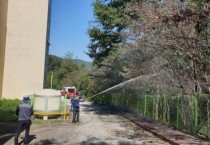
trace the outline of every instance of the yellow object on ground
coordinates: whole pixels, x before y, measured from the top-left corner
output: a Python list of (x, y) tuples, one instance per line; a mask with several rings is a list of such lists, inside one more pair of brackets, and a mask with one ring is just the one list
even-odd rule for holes
[(34, 112), (34, 115), (38, 115), (43, 116), (43, 120), (47, 120), (48, 118), (48, 116), (55, 115), (63, 115), (63, 119), (66, 120), (70, 119), (69, 118), (69, 113), (67, 112)]

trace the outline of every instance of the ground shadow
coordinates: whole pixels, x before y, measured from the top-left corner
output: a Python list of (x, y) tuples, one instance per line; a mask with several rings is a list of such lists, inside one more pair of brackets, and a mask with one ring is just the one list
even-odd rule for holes
[(15, 132), (17, 128), (17, 122), (13, 123), (15, 122), (9, 123), (1, 122), (0, 125), (0, 145), (2, 145), (12, 138), (13, 137)]
[(82, 105), (84, 109), (82, 110), (88, 113), (89, 112), (94, 112), (96, 114), (103, 115), (116, 114), (117, 112), (116, 113), (116, 108), (110, 105), (101, 105), (94, 103), (90, 104), (82, 104)]
[[(9, 141), (12, 137), (14, 137), (17, 127), (17, 123), (0, 123), (0, 145), (2, 145)], [(29, 135), (28, 143), (29, 143), (34, 139), (37, 137), (34, 135)], [(23, 142), (23, 138), (22, 136), (22, 141), (19, 142), (19, 144), (22, 144)], [(20, 132), (24, 132), (25, 131), (24, 129)]]
[[(32, 140), (36, 139), (36, 135), (29, 135), (29, 137), (27, 143), (29, 144)], [(23, 137), (21, 138), (22, 140), (23, 141), (19, 142), (19, 145), (22, 145), (20, 144), (24, 143), (24, 138)]]
[(56, 140), (54, 139), (49, 139), (45, 140), (42, 140), (36, 143), (30, 145), (50, 145), (55, 144), (53, 145), (58, 144)]
[[(154, 126), (157, 126), (161, 124), (161, 123), (149, 118), (141, 116), (141, 115), (135, 113), (128, 110), (126, 110), (122, 108), (111, 105), (103, 105), (95, 103), (91, 104), (83, 104), (82, 106), (84, 107), (84, 111), (87, 112), (94, 112), (95, 114), (104, 115), (109, 115), (111, 114), (120, 115), (124, 117), (125, 117), (123, 114), (130, 114), (130, 116), (131, 116), (137, 120), (138, 120), (142, 122), (146, 122)], [(130, 120), (130, 119), (126, 117), (128, 119)]]
[[(76, 144), (77, 145), (109, 145), (111, 141), (110, 139), (106, 139), (109, 140), (109, 143), (102, 141), (100, 139), (93, 137), (89, 138), (88, 140), (84, 141), (81, 142)], [(121, 145), (137, 145), (129, 142), (123, 141), (121, 141), (116, 144)]]

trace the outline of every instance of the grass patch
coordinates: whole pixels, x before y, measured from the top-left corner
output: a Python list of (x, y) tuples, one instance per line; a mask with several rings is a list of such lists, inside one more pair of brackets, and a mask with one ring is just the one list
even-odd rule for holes
[(18, 120), (18, 116), (16, 116), (15, 111), (16, 111), (16, 107), (21, 103), (21, 100), (17, 99), (3, 99), (1, 100), (0, 101), (0, 122), (16, 122)]
[(34, 124), (50, 124), (57, 123), (63, 120), (61, 116), (57, 115), (53, 115), (55, 116), (48, 116), (48, 120), (43, 120), (43, 116), (35, 116), (37, 117), (33, 116), (32, 121)]

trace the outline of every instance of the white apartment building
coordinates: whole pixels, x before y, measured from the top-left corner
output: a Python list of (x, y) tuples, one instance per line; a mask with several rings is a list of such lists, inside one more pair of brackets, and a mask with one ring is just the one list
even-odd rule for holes
[(44, 85), (46, 71), (47, 59), (49, 44), (49, 31), (51, 0), (0, 0), (0, 98), (22, 98), (22, 96), (32, 94), (35, 90), (39, 89), (43, 89)]

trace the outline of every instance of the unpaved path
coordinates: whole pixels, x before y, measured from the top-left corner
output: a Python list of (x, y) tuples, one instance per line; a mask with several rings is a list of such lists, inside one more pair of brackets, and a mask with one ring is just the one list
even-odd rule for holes
[[(40, 125), (32, 125), (31, 133), (30, 134), (31, 140), (29, 145), (168, 145), (169, 143), (163, 141), (156, 137), (150, 133), (140, 128), (133, 123), (126, 119), (118, 115), (112, 113), (107, 107), (103, 107), (97, 106), (87, 102), (83, 102), (81, 105), (80, 119), (80, 123), (73, 124), (70, 120), (67, 122), (62, 122), (50, 124)], [(4, 144), (7, 145), (13, 145), (14, 137)], [(21, 138), (25, 134), (21, 134)]]

